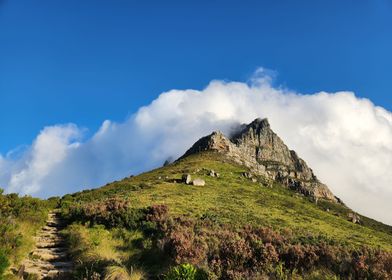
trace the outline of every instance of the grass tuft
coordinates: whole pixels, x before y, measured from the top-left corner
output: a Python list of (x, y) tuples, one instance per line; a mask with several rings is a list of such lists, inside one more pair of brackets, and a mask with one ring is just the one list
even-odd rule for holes
[(129, 270), (127, 267), (123, 266), (114, 265), (106, 268), (104, 280), (140, 280), (144, 279), (144, 273), (140, 270), (134, 269), (132, 266)]

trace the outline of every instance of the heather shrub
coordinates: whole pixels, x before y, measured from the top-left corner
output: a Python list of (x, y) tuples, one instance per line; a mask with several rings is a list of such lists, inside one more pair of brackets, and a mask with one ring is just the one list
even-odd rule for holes
[(353, 272), (353, 276), (359, 279), (392, 279), (392, 252), (385, 252), (378, 250), (367, 248), (360, 248), (362, 249), (352, 252), (351, 265)]
[(165, 225), (164, 237), (162, 242), (166, 251), (176, 264), (187, 263), (198, 264), (207, 258), (207, 254), (209, 246), (207, 245), (209, 235), (204, 232), (202, 228), (197, 228), (195, 221), (184, 219), (177, 219), (172, 222)]
[(146, 221), (154, 222), (158, 222), (161, 223), (167, 220), (168, 216), (168, 207), (165, 205), (152, 205), (152, 206), (147, 208), (145, 212), (146, 212), (146, 218), (145, 216)]
[(128, 201), (119, 197), (114, 198), (110, 198), (103, 201), (92, 203), (79, 204), (70, 206), (69, 210), (66, 217), (70, 223), (76, 221), (84, 223), (90, 223), (90, 225), (99, 224), (106, 226), (107, 228), (122, 227), (133, 229), (138, 227), (144, 215), (143, 210), (131, 208)]
[(335, 274), (345, 279), (392, 279), (392, 253), (374, 249), (364, 248), (356, 250), (351, 249), (346, 246), (330, 242), (323, 237), (319, 242), (314, 242), (319, 238), (310, 236), (302, 238), (303, 242), (287, 233), (282, 234), (269, 228), (253, 228), (248, 226), (242, 229), (237, 229), (226, 226), (217, 226), (202, 220), (176, 219), (165, 223), (162, 242), (169, 257), (177, 264), (188, 263), (198, 266), (205, 266), (218, 279), (258, 279), (259, 275), (274, 277), (278, 279), (290, 279), (295, 275), (307, 275), (318, 268), (331, 272), (331, 278)]

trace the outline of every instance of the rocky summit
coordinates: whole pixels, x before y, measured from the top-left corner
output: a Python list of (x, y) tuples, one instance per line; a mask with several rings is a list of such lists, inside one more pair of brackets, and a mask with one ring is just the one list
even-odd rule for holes
[(202, 138), (195, 143), (181, 158), (197, 153), (205, 151), (214, 151), (223, 154), (227, 158), (250, 169), (251, 172), (263, 176), (268, 179), (276, 181), (304, 195), (312, 197), (317, 201), (320, 198), (335, 202), (341, 202), (329, 189), (327, 186), (318, 180), (311, 168), (309, 168), (305, 161), (299, 157), (295, 151), (289, 149), (282, 140), (271, 128), (268, 119), (262, 119), (258, 118), (249, 124), (242, 125), (230, 138), (218, 131)]

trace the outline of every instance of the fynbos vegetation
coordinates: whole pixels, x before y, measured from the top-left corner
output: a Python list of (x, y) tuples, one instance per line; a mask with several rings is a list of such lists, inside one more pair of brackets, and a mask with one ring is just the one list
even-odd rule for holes
[[(111, 267), (115, 265), (135, 267), (144, 263), (149, 263), (153, 266), (160, 267), (162, 258), (155, 259), (148, 253), (152, 252), (170, 261), (159, 270), (155, 271), (145, 268), (145, 275), (152, 277), (162, 276), (166, 279), (260, 279), (266, 278), (283, 279), (293, 277), (297, 279), (310, 277), (314, 274), (322, 272), (327, 275), (339, 277), (343, 279), (389, 279), (392, 275), (392, 253), (381, 249), (366, 247), (353, 247), (322, 236), (307, 235), (303, 236), (295, 234), (290, 230), (278, 231), (265, 227), (244, 226), (239, 228), (226, 224), (217, 223), (207, 217), (195, 218), (174, 217), (169, 215), (168, 207), (164, 205), (155, 205), (138, 211), (139, 215), (126, 216), (127, 224), (120, 218), (117, 223), (109, 223), (104, 219), (92, 219), (91, 213), (99, 213), (100, 217), (110, 217), (113, 211), (121, 209), (121, 213), (127, 213), (126, 208), (122, 207), (108, 207), (104, 205), (125, 205), (123, 199), (110, 199), (94, 204), (84, 204), (78, 211), (77, 219), (85, 222), (89, 221), (92, 228), (91, 232), (99, 230), (96, 225), (102, 223), (106, 228), (106, 234), (115, 228), (124, 227), (135, 234), (137, 228), (142, 229), (138, 239), (122, 240), (130, 257), (122, 263), (118, 263), (114, 260), (95, 259), (96, 264), (95, 271), (91, 271), (99, 275), (105, 271), (104, 266)], [(79, 256), (89, 250), (88, 246), (80, 250)], [(132, 256), (132, 250), (139, 251), (139, 257)], [(75, 233), (71, 229), (70, 236)]]

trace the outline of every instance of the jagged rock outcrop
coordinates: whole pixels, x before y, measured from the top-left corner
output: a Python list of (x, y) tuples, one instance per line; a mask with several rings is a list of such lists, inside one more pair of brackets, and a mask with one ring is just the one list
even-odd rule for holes
[(334, 196), (327, 186), (319, 181), (311, 169), (307, 166), (306, 162), (299, 157), (295, 151), (289, 149), (279, 137), (271, 128), (267, 119), (256, 119), (250, 124), (241, 126), (238, 132), (231, 137), (227, 137), (220, 132), (214, 132), (210, 135), (204, 137), (197, 141), (181, 158), (204, 151), (215, 151), (225, 155), (229, 159), (247, 167), (254, 173), (279, 182), (305, 195), (314, 197), (317, 202), (317, 198), (322, 198), (336, 202), (341, 201)]

